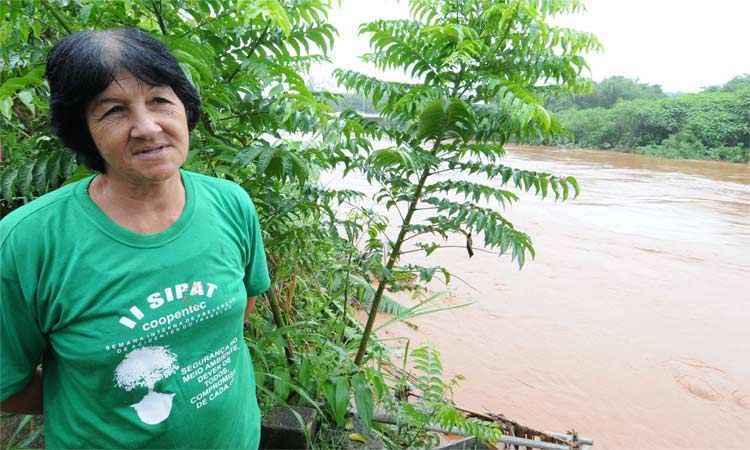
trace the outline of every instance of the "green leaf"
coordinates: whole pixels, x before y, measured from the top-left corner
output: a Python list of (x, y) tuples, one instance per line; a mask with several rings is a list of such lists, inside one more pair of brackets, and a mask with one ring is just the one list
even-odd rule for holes
[(563, 201), (567, 200), (569, 196), (569, 187), (566, 179), (561, 180), (561, 181), (560, 185), (562, 189), (562, 197)]
[(35, 106), (33, 102), (33, 95), (31, 90), (25, 90), (18, 93), (18, 98), (34, 115), (35, 111)]
[(199, 80), (199, 73), (192, 65), (184, 63), (179, 63), (179, 65), (188, 80), (200, 93), (200, 86), (195, 80), (197, 77)]
[(280, 401), (286, 401), (289, 395), (290, 391), (291, 377), (288, 370), (283, 366), (279, 366), (274, 369), (273, 373), (274, 377), (274, 393)]
[(348, 436), (350, 440), (364, 444), (366, 444), (367, 440), (362, 434), (358, 433), (350, 433)]
[(332, 414), (338, 427), (343, 427), (344, 424), (349, 401), (349, 387), (345, 377), (336, 377), (332, 380), (327, 382), (324, 387), (324, 391), (328, 407)]
[(255, 146), (244, 149), (238, 153), (236, 157), (236, 161), (244, 165), (248, 165), (257, 159), (260, 154), (267, 150), (267, 146)]
[(371, 154), (369, 161), (375, 168), (379, 169), (394, 168), (398, 170), (414, 170), (415, 164), (408, 150), (394, 147), (390, 147), (377, 150)]
[(181, 64), (189, 66), (192, 69), (199, 74), (201, 80), (205, 83), (207, 83), (213, 79), (212, 71), (205, 61), (200, 60), (191, 54), (185, 51), (178, 49), (172, 50), (174, 55)]
[(574, 190), (574, 198), (578, 197), (580, 193), (580, 189), (576, 178), (570, 176), (566, 178), (567, 182), (573, 186)]
[(262, 10), (262, 14), (269, 19), (278, 27), (282, 30), (285, 35), (289, 35), (292, 28), (292, 24), (284, 6), (277, 0), (257, 0), (257, 4)]
[(2, 198), (8, 202), (14, 201), (15, 189), (14, 184), (18, 175), (18, 169), (11, 169), (1, 173), (2, 177)]
[(44, 66), (38, 66), (31, 70), (23, 76), (7, 79), (0, 87), (0, 101), (12, 96), (16, 92), (25, 88), (42, 84), (45, 68)]
[[(49, 185), (59, 186), (63, 180), (62, 177), (62, 171), (65, 160), (68, 155), (61, 151), (62, 152), (57, 152), (47, 158), (45, 163), (46, 173), (42, 174), (40, 170), (39, 176), (35, 174), (36, 189), (38, 193), (46, 192)], [(35, 170), (41, 169), (40, 165), (38, 162)]]
[[(16, 442), (17, 438), (19, 438), (24, 435), (22, 434), (30, 424), (34, 418), (32, 415), (24, 415), (20, 420), (14, 428), (13, 433), (7, 439), (6, 443), (12, 443)], [(21, 434), (21, 436), (18, 435)]]
[(262, 174), (267, 174), (269, 167), (271, 167), (272, 160), (274, 160), (276, 155), (276, 149), (272, 148), (265, 148), (259, 156), (256, 166), (257, 171)]
[(551, 127), (552, 123), (552, 119), (549, 113), (544, 107), (540, 105), (536, 105), (536, 116), (539, 122), (542, 124), (544, 131), (549, 131)]
[(368, 428), (372, 428), (372, 422), (374, 411), (372, 392), (366, 378), (362, 374), (358, 374), (353, 377), (352, 382), (354, 389), (354, 395), (355, 403), (358, 415), (363, 422)]
[(18, 183), (20, 183), (17, 189), (28, 201), (33, 197), (32, 187), (34, 164), (28, 164), (21, 170), (19, 178)]
[(11, 112), (13, 101), (11, 97), (8, 97), (0, 99), (0, 113), (6, 120), (10, 121), (12, 117)]
[(417, 137), (419, 139), (431, 138), (435, 139), (441, 136), (445, 129), (446, 125), (446, 113), (442, 100), (434, 100), (427, 105), (423, 110), (421, 114), (418, 126)]

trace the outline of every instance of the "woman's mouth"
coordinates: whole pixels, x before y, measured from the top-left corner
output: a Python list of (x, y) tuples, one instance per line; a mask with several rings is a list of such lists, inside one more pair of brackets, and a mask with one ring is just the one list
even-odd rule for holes
[(143, 159), (147, 159), (158, 156), (164, 152), (168, 147), (168, 145), (161, 145), (159, 146), (151, 147), (140, 150), (134, 154), (135, 157)]

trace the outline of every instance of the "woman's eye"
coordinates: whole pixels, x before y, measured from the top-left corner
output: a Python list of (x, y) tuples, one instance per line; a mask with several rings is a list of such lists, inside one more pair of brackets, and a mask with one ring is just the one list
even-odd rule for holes
[(163, 97), (155, 97), (153, 101), (157, 103), (163, 104), (167, 104), (171, 103), (169, 100)]
[(104, 118), (112, 114), (121, 112), (125, 110), (126, 109), (122, 106), (114, 106), (105, 112), (100, 118)]

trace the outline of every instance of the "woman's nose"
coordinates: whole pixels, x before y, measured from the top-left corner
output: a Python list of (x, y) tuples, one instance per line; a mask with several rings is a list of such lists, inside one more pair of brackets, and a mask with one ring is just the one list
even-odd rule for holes
[(131, 137), (144, 139), (148, 139), (152, 138), (162, 130), (155, 114), (145, 108), (139, 108), (134, 111), (134, 119), (131, 131)]

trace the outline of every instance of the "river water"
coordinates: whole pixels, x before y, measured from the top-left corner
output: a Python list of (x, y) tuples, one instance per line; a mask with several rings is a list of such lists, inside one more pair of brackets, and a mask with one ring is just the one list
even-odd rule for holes
[(408, 335), (413, 344), (428, 341), (440, 350), (447, 375), (462, 374), (465, 378), (453, 397), (464, 408), (501, 413), (528, 426), (545, 431), (576, 431), (595, 440), (595, 449), (750, 448), (750, 166), (717, 162), (670, 161), (612, 152), (534, 148), (511, 148), (503, 162), (515, 167), (577, 177), (583, 193), (574, 201), (541, 200), (528, 193), (503, 213), (532, 237), (538, 256), (521, 270), (507, 258), (479, 252), (470, 259), (462, 248), (437, 250), (429, 261), (415, 256), (409, 261), (443, 265), (465, 282), (454, 281), (447, 288), (433, 283), (430, 290), (448, 292), (444, 305), (475, 301), (471, 306), (412, 319), (418, 331), (400, 325), (388, 329), (385, 336)]

